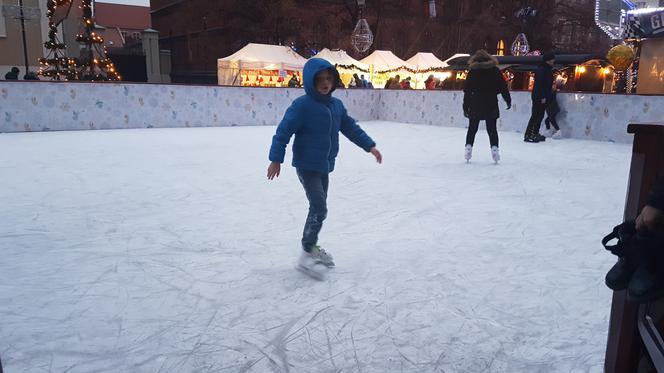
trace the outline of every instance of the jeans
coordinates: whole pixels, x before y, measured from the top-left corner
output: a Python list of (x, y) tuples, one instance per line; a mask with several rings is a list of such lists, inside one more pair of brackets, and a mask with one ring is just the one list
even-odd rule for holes
[(319, 232), (321, 231), (323, 223), (327, 216), (327, 196), (329, 180), (329, 175), (313, 171), (297, 169), (297, 174), (300, 181), (304, 188), (309, 204), (309, 210), (303, 231), (302, 246), (305, 251), (310, 252), (313, 246), (317, 244)]

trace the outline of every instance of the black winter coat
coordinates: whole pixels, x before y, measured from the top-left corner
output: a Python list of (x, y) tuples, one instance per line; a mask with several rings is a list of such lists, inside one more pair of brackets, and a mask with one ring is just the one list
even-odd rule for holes
[(535, 75), (535, 80), (533, 89), (532, 94), (532, 100), (538, 100), (545, 99), (548, 101), (553, 98), (553, 70), (551, 66), (545, 63), (536, 70)]
[(463, 107), (464, 113), (469, 119), (479, 120), (496, 119), (500, 117), (497, 95), (501, 94), (503, 98), (510, 107), (511, 103), (511, 97), (505, 81), (499, 69), (492, 65), (481, 65), (476, 68), (471, 67), (464, 85), (464, 94)]

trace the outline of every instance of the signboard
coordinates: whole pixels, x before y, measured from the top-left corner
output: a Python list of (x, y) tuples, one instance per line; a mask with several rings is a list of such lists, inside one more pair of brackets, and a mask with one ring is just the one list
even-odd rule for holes
[(625, 27), (624, 38), (628, 39), (639, 38), (657, 38), (664, 37), (664, 8), (656, 8), (652, 9), (644, 9), (627, 12)]
[(620, 39), (622, 34), (621, 30), (621, 26), (624, 16), (627, 11), (635, 9), (636, 5), (631, 0), (596, 0), (595, 15), (595, 22), (603, 31), (613, 39)]

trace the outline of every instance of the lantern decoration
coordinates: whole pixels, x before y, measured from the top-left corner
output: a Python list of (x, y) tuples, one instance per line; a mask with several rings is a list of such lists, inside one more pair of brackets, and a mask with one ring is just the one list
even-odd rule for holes
[(363, 53), (367, 51), (372, 45), (374, 40), (374, 36), (371, 30), (367, 21), (363, 16), (364, 6), (367, 0), (358, 0), (359, 14), (359, 19), (352, 33), (351, 38), (351, 42), (353, 46), (358, 52)]
[(512, 45), (511, 50), (512, 55), (517, 56), (523, 56), (527, 55), (530, 51), (530, 46), (526, 36), (523, 32), (517, 35), (517, 36)]
[(633, 49), (628, 46), (624, 44), (620, 44), (610, 49), (607, 55), (607, 60), (614, 66), (615, 70), (620, 71), (625, 71), (631, 66), (634, 61), (635, 57), (635, 53)]

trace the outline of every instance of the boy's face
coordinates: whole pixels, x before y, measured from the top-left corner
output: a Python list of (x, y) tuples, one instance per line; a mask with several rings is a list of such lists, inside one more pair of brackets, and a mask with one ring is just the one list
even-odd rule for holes
[(315, 76), (315, 87), (318, 93), (322, 95), (328, 95), (331, 91), (333, 87), (334, 83), (334, 76), (330, 70), (324, 70), (320, 72)]

